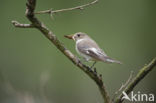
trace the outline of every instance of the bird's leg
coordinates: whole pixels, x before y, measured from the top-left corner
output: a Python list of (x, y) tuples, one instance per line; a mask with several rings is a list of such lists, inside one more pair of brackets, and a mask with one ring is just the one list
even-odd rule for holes
[(90, 68), (92, 69), (96, 63), (96, 61), (94, 61), (94, 62)]

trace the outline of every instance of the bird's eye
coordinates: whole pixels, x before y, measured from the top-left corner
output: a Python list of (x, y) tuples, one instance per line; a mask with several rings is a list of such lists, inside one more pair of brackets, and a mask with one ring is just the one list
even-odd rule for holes
[(80, 37), (80, 34), (77, 34), (78, 37)]

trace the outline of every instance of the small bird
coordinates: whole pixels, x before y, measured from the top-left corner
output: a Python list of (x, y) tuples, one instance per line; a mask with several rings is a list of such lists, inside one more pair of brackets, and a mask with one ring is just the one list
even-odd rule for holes
[(94, 61), (93, 65), (89, 68), (91, 68), (95, 65), (96, 61), (100, 61), (108, 63), (116, 63), (121, 64), (121, 62), (111, 58), (107, 56), (105, 52), (101, 49), (100, 48), (94, 40), (89, 37), (86, 33), (79, 32), (77, 33), (76, 33), (72, 35), (65, 35), (65, 37), (69, 39), (73, 39), (76, 43), (76, 50), (80, 56), (81, 56), (87, 61)]

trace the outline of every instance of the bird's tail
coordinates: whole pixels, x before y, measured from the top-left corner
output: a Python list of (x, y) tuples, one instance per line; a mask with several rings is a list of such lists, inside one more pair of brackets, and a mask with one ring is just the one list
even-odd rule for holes
[(105, 62), (112, 63), (122, 64), (120, 61), (113, 59), (109, 57), (106, 57), (105, 60)]

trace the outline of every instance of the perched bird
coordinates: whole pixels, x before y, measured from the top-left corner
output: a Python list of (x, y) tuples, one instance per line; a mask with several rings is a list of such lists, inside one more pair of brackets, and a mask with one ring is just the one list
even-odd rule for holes
[(72, 35), (65, 35), (65, 37), (69, 39), (73, 39), (76, 43), (76, 50), (80, 56), (81, 56), (87, 61), (94, 61), (93, 66), (92, 64), (91, 68), (95, 65), (96, 61), (100, 61), (108, 63), (116, 63), (121, 64), (121, 62), (111, 58), (107, 56), (105, 52), (100, 48), (94, 40), (89, 37), (86, 33), (85, 33), (80, 32), (76, 33)]

